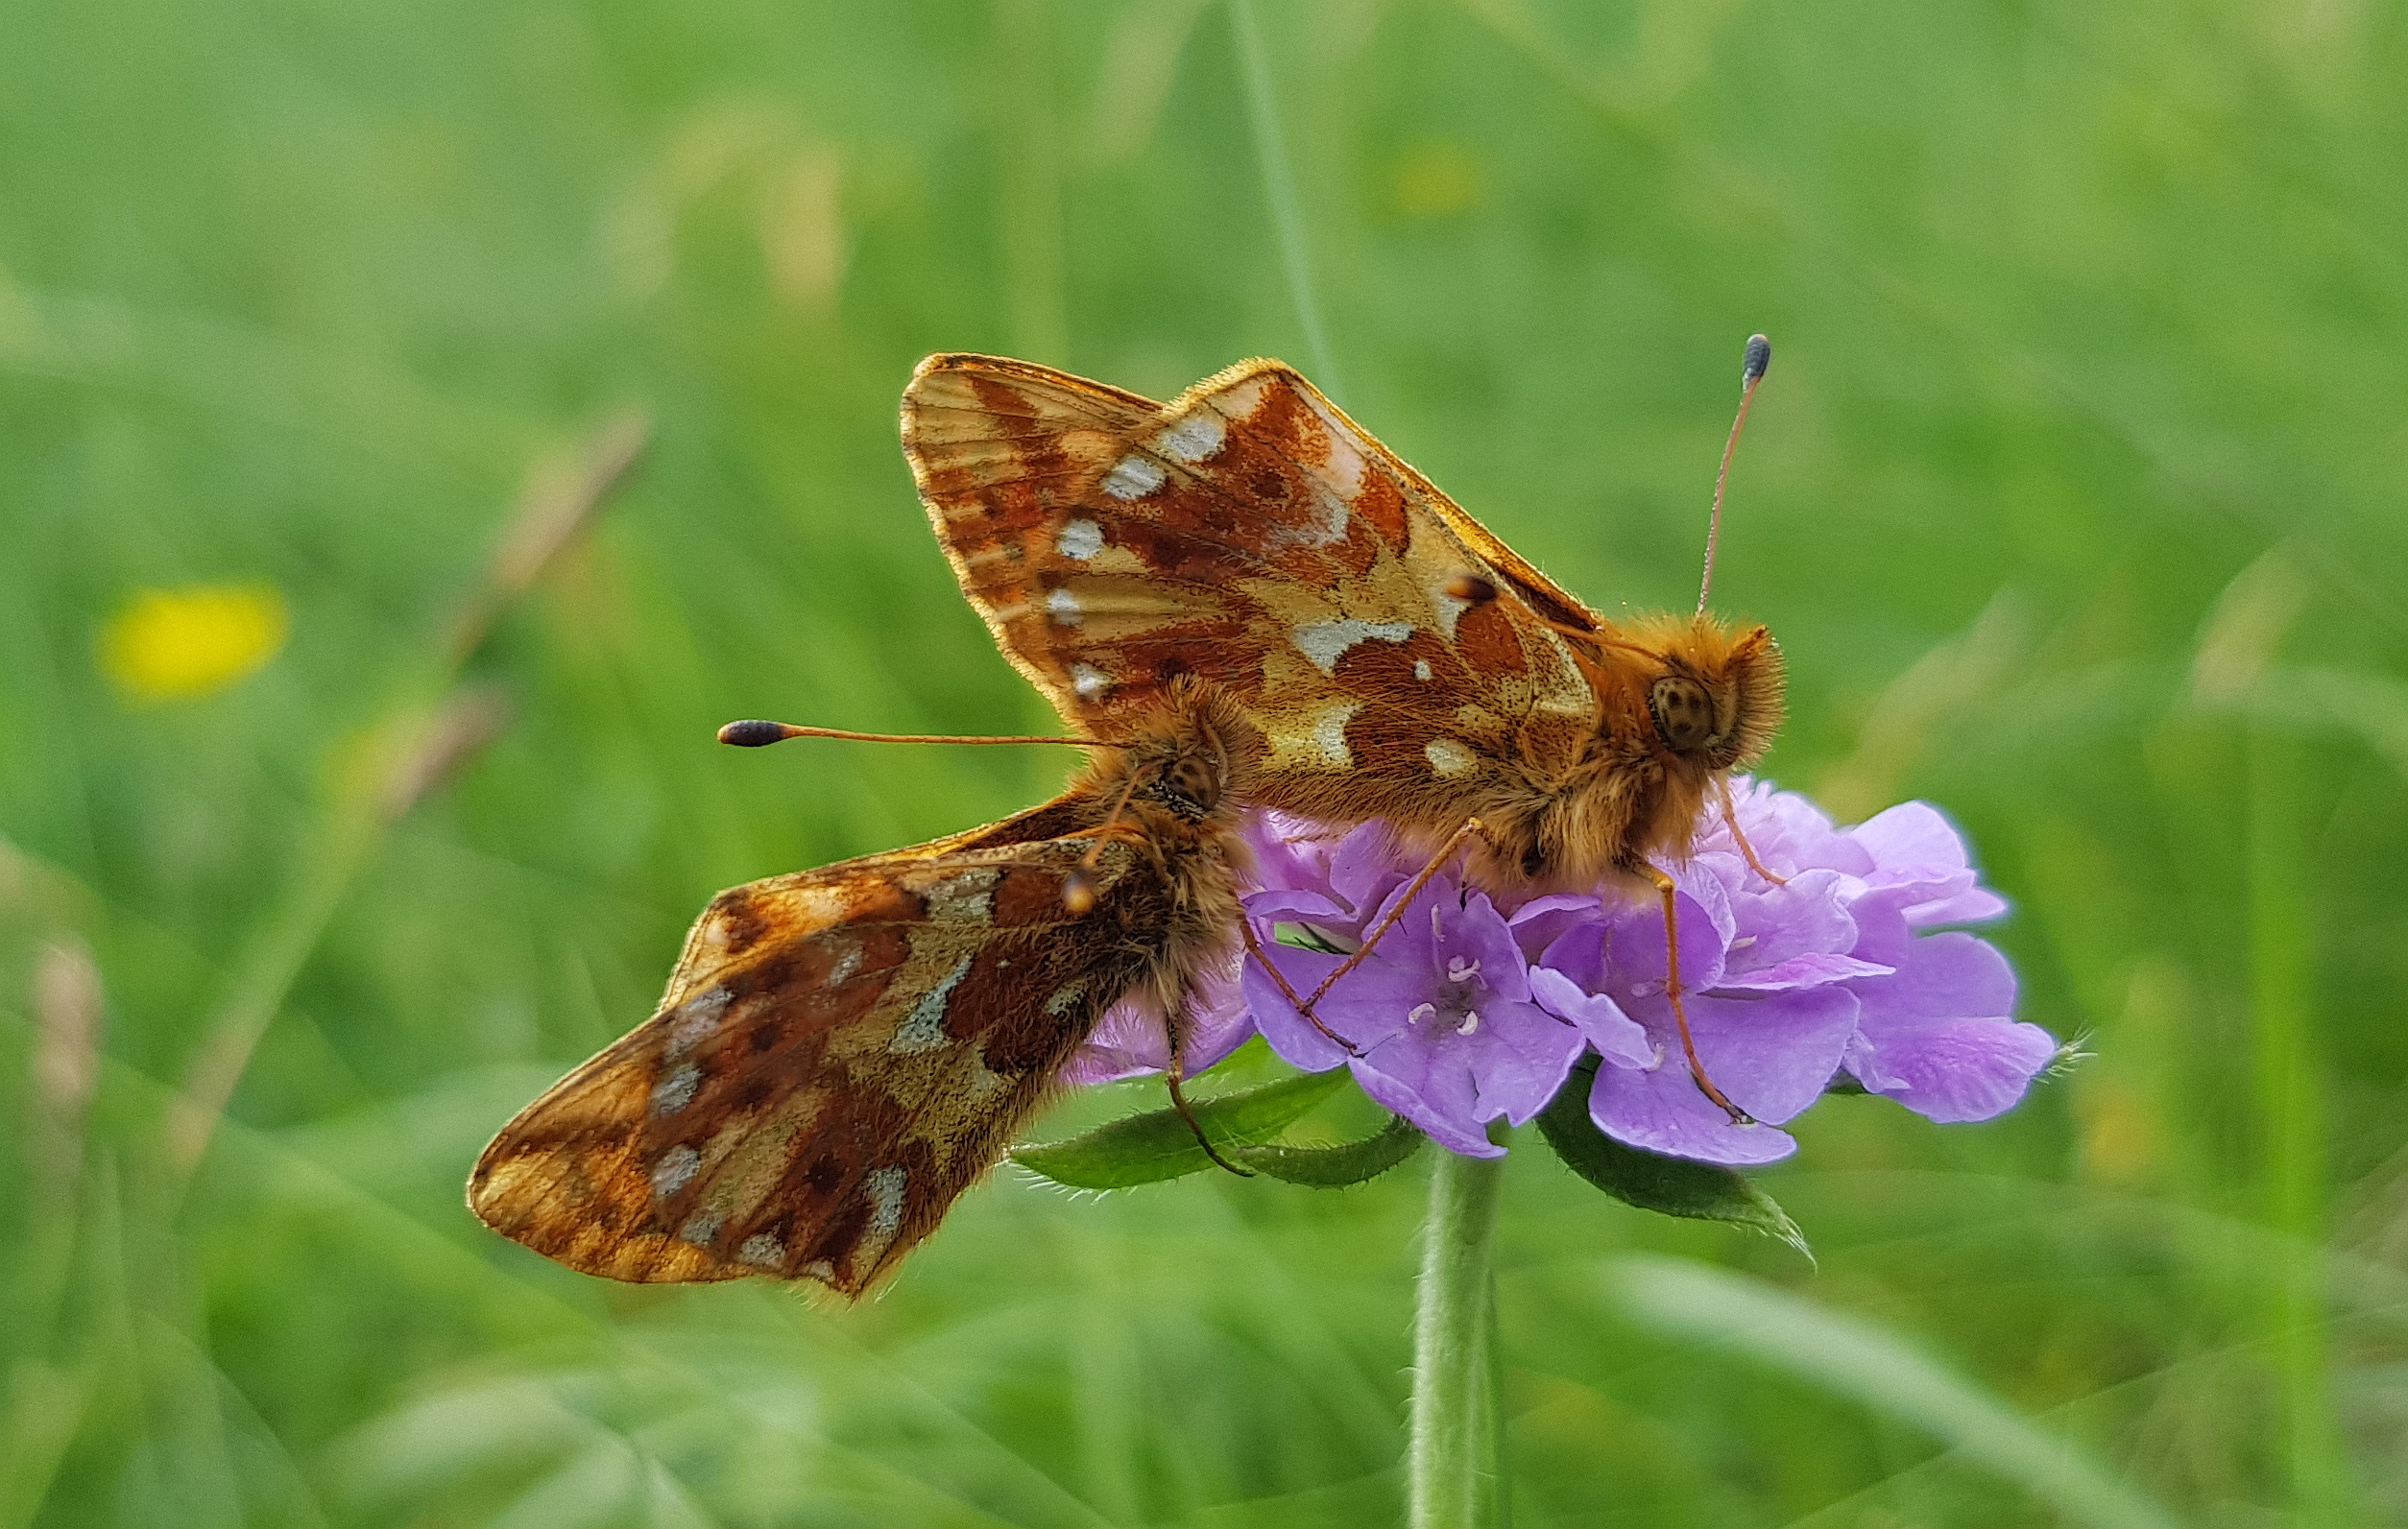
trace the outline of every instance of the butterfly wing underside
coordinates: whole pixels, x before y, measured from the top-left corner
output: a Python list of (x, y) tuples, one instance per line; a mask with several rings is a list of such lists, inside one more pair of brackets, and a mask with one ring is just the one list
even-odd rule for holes
[(1490, 761), (1574, 749), (1594, 731), (1598, 701), (1565, 636), (1601, 630), (1602, 620), (1518, 557), (1280, 362), (1242, 362), (1164, 405), (1026, 362), (944, 353), (924, 361), (904, 395), (903, 435), (926, 506), (965, 589), (1007, 654), (1075, 727), (1105, 730), (1149, 703), (1177, 673), (1193, 672), (1221, 683), (1268, 739), (1264, 800), (1303, 810), (1344, 805), (1347, 776), (1388, 774), (1384, 789), (1439, 786)]
[(851, 1296), (872, 1286), (1002, 1154), (1099, 1015), (1143, 973), (1118, 930), (1166, 917), (1157, 869), (1128, 844), (1110, 845), (1095, 873), (1096, 907), (1081, 919), (1064, 911), (1062, 881), (1093, 841), (1059, 837), (1090, 804), (1069, 798), (975, 835), (741, 886), (715, 897), (693, 928), (659, 1012), (528, 1106), (487, 1148), (470, 1182), (470, 1206), (494, 1229), (576, 1270), (635, 1282), (706, 1281), (753, 1275), (814, 1278)]

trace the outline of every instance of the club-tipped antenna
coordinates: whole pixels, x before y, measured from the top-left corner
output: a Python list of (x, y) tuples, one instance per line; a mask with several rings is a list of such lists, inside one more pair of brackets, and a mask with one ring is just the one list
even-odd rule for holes
[(1770, 341), (1765, 334), (1751, 334), (1745, 347), (1743, 369), (1743, 394), (1722, 458), (1714, 492), (1698, 610), (1701, 616), (1707, 608), (1718, 547), (1723, 499), (1730, 464), (1755, 392), (1769, 369), (1771, 352)]
[(762, 747), (797, 737), (810, 737), (883, 743), (971, 744), (1054, 744), (1092, 748), (1124, 747), (1112, 741), (1072, 736), (1047, 735), (961, 735), (888, 734), (796, 725), (751, 718), (728, 723), (717, 731), (717, 740), (723, 744), (750, 748)]

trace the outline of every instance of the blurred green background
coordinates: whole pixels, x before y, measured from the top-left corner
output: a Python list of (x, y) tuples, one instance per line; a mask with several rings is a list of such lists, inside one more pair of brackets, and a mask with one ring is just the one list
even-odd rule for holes
[[(1602, 609), (1685, 600), (1748, 330), (1779, 346), (1738, 466), (1717, 605), (1771, 623), (1791, 655), (1794, 716), (1767, 768), (1851, 817), (1918, 795), (1957, 814), (2008, 896), (2026, 1015), (2097, 1054), (1998, 1123), (1940, 1130), (1876, 1099), (1832, 1099), (1802, 1122), (1803, 1154), (1765, 1176), (1820, 1256), (1612, 1204), (1535, 1149), (1512, 1160), (1499, 1273), (1516, 1518), (1527, 1526), (2408, 1523), (2408, 14), (2359, 0), (1739, 4), (1731, 0), (1257, 0), (1266, 95), (1250, 95), (1239, 12), (1205, 0), (727, 4), (104, 0), (0, 14), (0, 1525), (1391, 1524), (1423, 1162), (1343, 1194), (1210, 1176), (1107, 1199), (1066, 1197), (1010, 1170), (970, 1196), (882, 1300), (843, 1311), (773, 1288), (617, 1288), (554, 1268), (476, 1226), (459, 1189), (482, 1140), (550, 1078), (647, 1014), (689, 919), (715, 888), (978, 824), (1048, 794), (1067, 764), (1055, 752), (711, 744), (734, 715), (893, 729), (1017, 730), (1050, 724), (954, 590), (896, 449), (898, 389), (928, 349), (1000, 349), (1164, 395), (1244, 354), (1285, 354), (1521, 550)], [(632, 409), (651, 420), (652, 448), (585, 534), (547, 547)], [(1869, 1323), (1958, 1388), (1955, 1413), (1848, 1333)], [(1067, 1103), (1046, 1133), (1157, 1102), (1133, 1085)], [(2052, 1496), (2051, 1438), (2122, 1493)], [(1280, 222), (1257, 113), (1281, 126), (1298, 217)], [(1778, 1287), (1806, 1302), (1776, 1343), (1742, 1310)]]

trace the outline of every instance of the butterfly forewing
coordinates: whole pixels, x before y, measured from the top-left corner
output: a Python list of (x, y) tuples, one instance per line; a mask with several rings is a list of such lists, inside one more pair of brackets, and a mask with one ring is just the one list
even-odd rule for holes
[(851, 1295), (864, 1290), (936, 1225), (955, 1198), (996, 1161), (1103, 1009), (1145, 973), (1144, 952), (1122, 937), (1127, 926), (1166, 926), (1169, 888), (1158, 866), (1132, 844), (1109, 845), (1095, 871), (1096, 907), (1082, 919), (1063, 910), (1062, 883), (1092, 840), (1014, 837), (1094, 813), (1092, 800), (1075, 796), (970, 837), (739, 887), (715, 898), (695, 926), (660, 1013), (528, 1106), (488, 1147), (470, 1183), (470, 1205), (494, 1228), (573, 1268), (628, 1281), (692, 1281), (757, 1274), (812, 1278)]
[(1078, 726), (1099, 729), (1146, 703), (1177, 673), (1198, 673), (1224, 685), (1270, 740), (1268, 794), (1290, 807), (1343, 788), (1335, 777), (1403, 757), (1416, 783), (1478, 757), (1510, 754), (1532, 717), (1560, 716), (1571, 733), (1594, 723), (1595, 700), (1558, 631), (1592, 627), (1595, 618), (1481, 529), (1283, 364), (1250, 361), (1205, 381), (1167, 407), (1023, 362), (943, 354), (924, 362), (904, 396), (904, 442), (940, 539), (1005, 651)]

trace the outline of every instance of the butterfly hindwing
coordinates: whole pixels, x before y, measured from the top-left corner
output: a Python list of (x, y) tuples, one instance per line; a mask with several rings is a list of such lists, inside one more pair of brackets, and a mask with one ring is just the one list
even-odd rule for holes
[(489, 1146), (470, 1183), (470, 1204), (491, 1226), (585, 1273), (636, 1281), (710, 1280), (751, 1274), (812, 1278), (851, 1295), (870, 1285), (940, 1220), (954, 1199), (995, 1163), (1102, 1011), (1145, 973), (1145, 960), (1120, 935), (1129, 924), (1166, 923), (1168, 885), (1144, 853), (1126, 843), (1108, 846), (1094, 872), (1097, 903), (1084, 918), (1064, 911), (1062, 883), (1091, 840), (1012, 837), (1043, 826), (1068, 800), (976, 835), (750, 884), (717, 896), (697, 923), (660, 1012), (526, 1108)]

